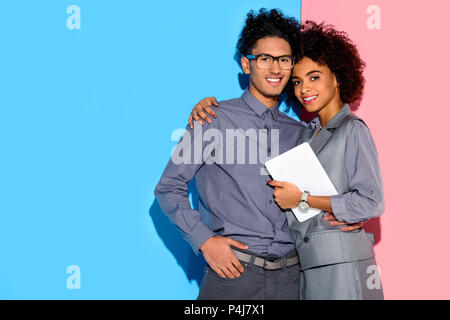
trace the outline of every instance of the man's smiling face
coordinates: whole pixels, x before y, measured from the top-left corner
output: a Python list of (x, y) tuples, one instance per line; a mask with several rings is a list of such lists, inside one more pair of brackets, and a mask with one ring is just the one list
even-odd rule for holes
[[(279, 62), (276, 59), (268, 70), (261, 69), (256, 66), (256, 60), (250, 60), (244, 56), (241, 60), (243, 70), (245, 73), (250, 75), (250, 85), (249, 90), (258, 100), (263, 101), (269, 99), (278, 99), (289, 79), (292, 70), (284, 70), (280, 68)], [(257, 55), (266, 54), (274, 57), (285, 56), (290, 56), (292, 53), (289, 43), (285, 40), (278, 37), (270, 36), (258, 40), (253, 47), (251, 54), (256, 56)]]

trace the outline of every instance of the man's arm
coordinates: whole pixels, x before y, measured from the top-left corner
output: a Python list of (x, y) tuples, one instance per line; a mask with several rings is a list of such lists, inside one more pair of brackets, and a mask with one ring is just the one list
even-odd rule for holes
[[(188, 195), (188, 183), (192, 180), (196, 173), (205, 163), (209, 157), (207, 154), (205, 159), (203, 150), (206, 148), (200, 124), (197, 121), (193, 129), (188, 126), (185, 133), (175, 149), (154, 192), (155, 196), (163, 211), (175, 225), (179, 228), (182, 233), (184, 238), (190, 243), (195, 253), (202, 252), (206, 261), (215, 272), (221, 277), (234, 278), (240, 276), (244, 269), (231, 250), (231, 246), (243, 249), (248, 249), (246, 245), (232, 239), (218, 236), (202, 222), (198, 211), (192, 209)], [(221, 145), (212, 147), (210, 143), (207, 149), (221, 148)], [(213, 125), (206, 125), (205, 129), (213, 129)], [(200, 151), (195, 149), (201, 146)]]
[(196, 173), (203, 163), (202, 159), (195, 159), (194, 150), (195, 141), (202, 141), (201, 132), (188, 128), (174, 150), (161, 178), (156, 187), (154, 193), (157, 200), (162, 210), (169, 218), (180, 230), (185, 238), (193, 248), (194, 252), (198, 254), (201, 246), (205, 241), (214, 235), (214, 232), (207, 227), (200, 219), (200, 213), (192, 208), (189, 200), (188, 191), (188, 183), (192, 180)]

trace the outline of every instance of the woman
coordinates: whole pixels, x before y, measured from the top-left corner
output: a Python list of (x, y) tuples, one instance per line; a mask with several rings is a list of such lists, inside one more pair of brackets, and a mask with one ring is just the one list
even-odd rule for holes
[[(302, 25), (296, 53), (296, 63), (292, 72), (291, 87), (286, 91), (298, 99), (307, 112), (318, 114), (309, 124), (315, 132), (309, 142), (339, 194), (334, 196), (316, 196), (287, 182), (273, 181), (268, 182), (274, 188), (274, 199), (281, 208), (286, 209), (298, 207), (301, 202), (310, 207), (323, 210), (321, 214), (300, 223), (289, 210), (286, 212), (290, 229), (295, 240), (302, 271), (302, 287), (301, 298), (306, 299), (383, 299), (383, 292), (377, 266), (375, 260), (372, 241), (362, 228), (352, 232), (342, 232), (339, 227), (344, 223), (358, 223), (380, 216), (384, 210), (383, 187), (376, 148), (369, 130), (363, 121), (350, 111), (349, 104), (357, 102), (361, 99), (365, 82), (363, 72), (365, 66), (355, 46), (345, 33), (336, 30), (333, 26), (308, 21)], [(193, 112), (194, 119), (198, 119), (197, 112)]]

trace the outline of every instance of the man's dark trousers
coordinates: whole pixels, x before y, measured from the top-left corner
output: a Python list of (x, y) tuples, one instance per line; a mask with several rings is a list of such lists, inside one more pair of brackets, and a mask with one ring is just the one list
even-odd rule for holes
[(207, 265), (205, 268), (204, 276), (201, 285), (198, 300), (298, 300), (300, 291), (300, 271), (299, 264), (275, 270), (269, 270), (253, 265), (241, 262), (244, 268), (244, 272), (237, 278), (222, 278)]

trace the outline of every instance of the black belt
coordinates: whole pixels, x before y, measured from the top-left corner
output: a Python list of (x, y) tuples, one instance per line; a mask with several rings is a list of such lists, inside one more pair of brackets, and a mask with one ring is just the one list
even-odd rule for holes
[(239, 251), (232, 249), (233, 252), (238, 260), (247, 263), (269, 270), (276, 270), (281, 269), (285, 267), (288, 267), (299, 264), (299, 260), (298, 256), (292, 257), (293, 258), (282, 257), (272, 261), (250, 254)]

